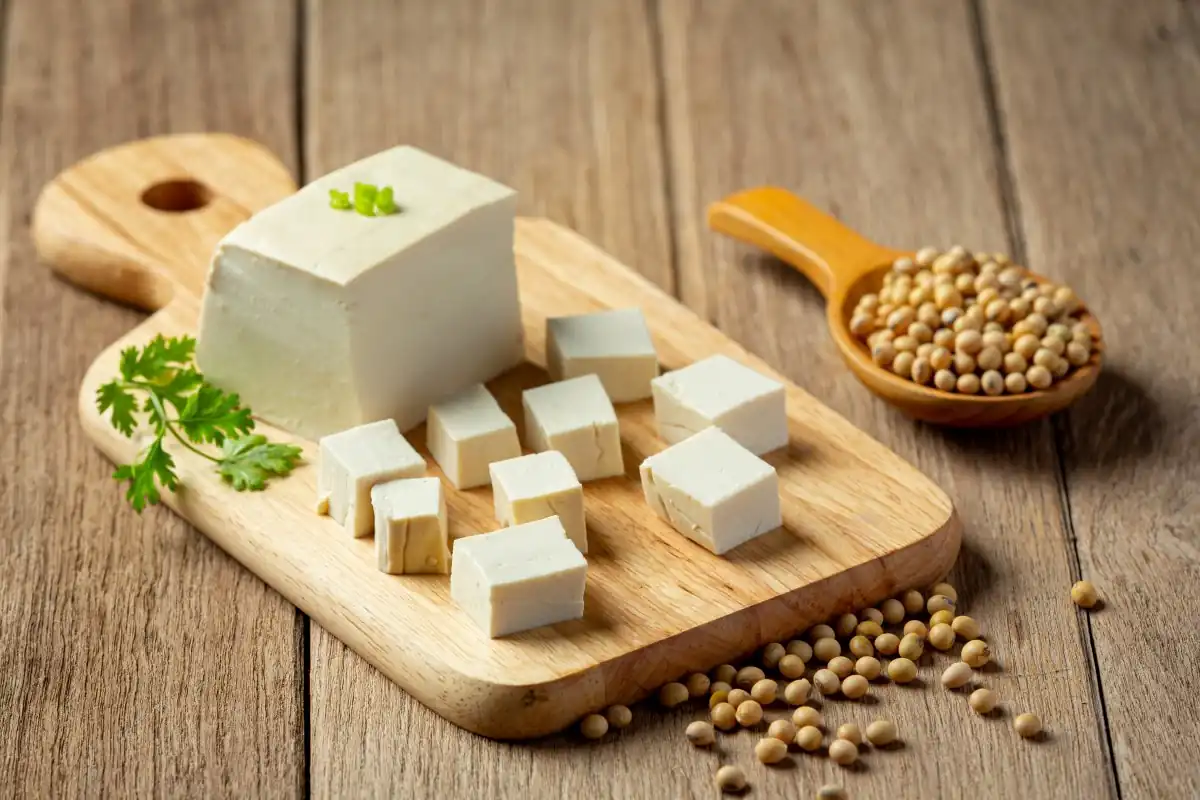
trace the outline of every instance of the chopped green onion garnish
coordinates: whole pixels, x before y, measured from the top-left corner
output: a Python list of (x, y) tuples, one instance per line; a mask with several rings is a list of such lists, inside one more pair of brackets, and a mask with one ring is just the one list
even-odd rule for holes
[(384, 186), (379, 190), (375, 200), (376, 209), (383, 214), (394, 214), (397, 210), (393, 197), (393, 189), (389, 186)]
[(340, 210), (349, 210), (353, 208), (347, 193), (334, 189), (330, 189), (330, 206), (335, 209)]
[(374, 207), (377, 190), (374, 185), (362, 183), (355, 183), (354, 188), (354, 208), (360, 215), (367, 216), (374, 216)]
[(330, 189), (330, 207), (339, 210), (348, 210), (352, 209), (365, 216), (387, 215), (397, 213), (399, 209), (394, 200), (393, 190), (391, 186), (386, 186), (379, 188), (372, 184), (360, 183), (355, 183), (353, 193), (353, 203), (347, 193), (334, 189)]

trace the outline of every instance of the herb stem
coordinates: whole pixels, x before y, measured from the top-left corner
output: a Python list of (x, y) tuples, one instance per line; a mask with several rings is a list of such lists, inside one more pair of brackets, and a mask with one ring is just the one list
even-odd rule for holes
[[(163, 429), (171, 434), (179, 443), (192, 452), (214, 463), (220, 463), (221, 460), (206, 453), (196, 448), (182, 436), (168, 418), (160, 397), (153, 390), (147, 389), (148, 396), (158, 415)], [(163, 434), (160, 430), (159, 437)]]
[(180, 435), (172, 424), (169, 422), (165, 424), (166, 429), (173, 435), (175, 439), (187, 449), (196, 454), (214, 463), (220, 464), (222, 459), (210, 455), (198, 449), (187, 441), (186, 438)]

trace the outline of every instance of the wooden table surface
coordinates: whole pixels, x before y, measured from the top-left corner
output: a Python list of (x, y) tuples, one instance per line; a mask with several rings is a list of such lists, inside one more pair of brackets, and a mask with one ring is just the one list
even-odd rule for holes
[[(807, 797), (828, 780), (842, 781), (856, 798), (1191, 797), (1200, 794), (1199, 617), (1200, 523), (1200, 271), (1200, 5), (1194, 0), (907, 0), (591, 0), (328, 0), (8, 0), (4, 7), (0, 151), (0, 796), (710, 797), (718, 763), (745, 765), (756, 797)], [(417, 704), (194, 530), (161, 508), (134, 515), (75, 420), (76, 388), (93, 356), (140, 317), (60, 283), (36, 262), (27, 225), (38, 188), (62, 168), (98, 149), (152, 133), (225, 130), (263, 140), (305, 179), (395, 143), (417, 144), (519, 188), (523, 210), (571, 225), (645, 274), (940, 482), (958, 503), (967, 531), (953, 581), (992, 641), (1003, 669), (988, 676), (1012, 711), (1037, 710), (1051, 733), (1039, 744), (1018, 740), (1007, 717), (981, 720), (941, 687), (880, 689), (875, 709), (834, 705), (833, 720), (877, 713), (897, 720), (906, 744), (846, 772), (819, 758), (797, 757), (792, 768), (772, 771), (752, 761), (753, 734), (724, 737), (712, 753), (691, 748), (681, 731), (699, 712), (637, 707), (634, 727), (594, 745), (567, 734), (524, 746), (494, 743), (459, 731)], [(910, 423), (873, 398), (844, 369), (824, 329), (821, 297), (797, 275), (704, 229), (703, 206), (727, 192), (766, 181), (794, 189), (882, 242), (912, 247), (927, 243), (997, 250), (1074, 286), (1103, 320), (1110, 356), (1097, 388), (1068, 414), (1014, 431), (950, 432)], [(1068, 587), (1082, 574), (1108, 597), (1103, 611), (1081, 615), (1067, 601)]]

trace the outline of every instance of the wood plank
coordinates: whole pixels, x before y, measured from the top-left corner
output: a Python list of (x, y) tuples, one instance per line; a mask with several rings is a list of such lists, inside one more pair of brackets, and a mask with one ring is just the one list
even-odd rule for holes
[(28, 213), (42, 184), (72, 162), (102, 147), (152, 132), (215, 128), (258, 137), (294, 164), (293, 8), (270, 0), (230, 4), (119, 1), (81, 4), (64, 0), (10, 2), (0, 136), (3, 159), (3, 327), (0, 331), (0, 558), (6, 569), (0, 585), (0, 725), (0, 784), (23, 796), (84, 795), (295, 796), (304, 791), (302, 619), (288, 603), (165, 509), (134, 515), (109, 477), (112, 468), (87, 440), (77, 422), (75, 386), (102, 346), (137, 322), (139, 315), (66, 286), (36, 262), (27, 233)]
[[(455, 0), (437, 3), (369, 3), (358, 16), (342, 14), (328, 4), (310, 3), (306, 162), (314, 175), (394, 143), (409, 142), (507, 182), (521, 192), (520, 212), (543, 215), (576, 229), (668, 290), (672, 289), (670, 245), (658, 124), (651, 30), (643, 2), (569, 3), (541, 0), (499, 4)], [(625, 735), (617, 746), (573, 747), (574, 736), (559, 736), (531, 745), (504, 745), (465, 734), (431, 713), (315, 625), (312, 640), (312, 784), (314, 796), (563, 796), (581, 791), (597, 796), (629, 796), (647, 773), (664, 778), (663, 795), (692, 796), (708, 791), (710, 775), (674, 768), (679, 743), (654, 734), (658, 724)]]
[[(870, 758), (868, 769), (838, 775), (826, 762), (804, 759), (796, 772), (763, 778), (769, 795), (817, 783), (818, 776), (841, 777), (853, 797), (893, 797), (899, 784), (907, 797), (1014, 797), (1039, 795), (1048, 786), (1068, 786), (1084, 797), (1108, 793), (1107, 766), (1089, 684), (1090, 665), (1078, 619), (1063, 594), (1071, 584), (1073, 558), (1059, 494), (1058, 465), (1049, 423), (998, 433), (949, 432), (913, 424), (872, 397), (845, 369), (824, 327), (823, 301), (803, 279), (780, 265), (704, 230), (705, 204), (744, 187), (770, 182), (794, 190), (887, 246), (961, 243), (974, 249), (1007, 250), (1006, 226), (979, 60), (972, 46), (972, 22), (968, 3), (757, 3), (751, 15), (740, 2), (663, 2), (664, 58), (682, 296), (727, 332), (931, 475), (953, 497), (965, 521), (964, 551), (954, 574), (969, 613), (980, 620), (1004, 667), (985, 678), (1005, 699), (1007, 715), (995, 720), (974, 718), (962, 699), (937, 688), (913, 692), (881, 689), (878, 712), (896, 719), (906, 741), (905, 751)], [(1037, 747), (1018, 739), (1009, 726), (1010, 715), (1028, 709), (1041, 713), (1053, 735)], [(735, 737), (728, 754), (743, 764), (751, 763), (751, 738)], [(845, 704), (834, 704), (840, 722), (851, 715)], [(927, 683), (937, 680), (932, 666), (921, 670)], [(679, 762), (703, 765), (706, 756)]]
[[(1200, 644), (1190, 590), (1200, 579), (1198, 540), (1200, 467), (1200, 353), (1182, 342), (1200, 312), (1200, 282), (1196, 280), (1195, 255), (1200, 247), (1200, 184), (1200, 10), (1195, 3), (1072, 0), (1048, 4), (1029, 2), (984, 4), (1026, 249), (1031, 266), (1062, 277), (1090, 302), (1109, 334), (1108, 364), (1094, 392), (1066, 415), (1061, 426), (1071, 519), (1077, 539), (1081, 572), (1106, 595), (1106, 608), (1085, 617), (1092, 633), (1121, 793), (1126, 797), (1194, 797), (1200, 793), (1200, 715), (1194, 701), (1200, 681), (1189, 654)], [(1142, 681), (1148, 656), (1154, 665), (1154, 680)]]
[(305, 163), (315, 175), (399, 143), (411, 144), (507, 183), (519, 191), (519, 214), (545, 217), (577, 230), (622, 262), (634, 267), (670, 293), (673, 289), (661, 156), (651, 37), (642, 3), (631, 0), (580, 6), (543, 0), (498, 3), (469, 0), (429, 3), (370, 0), (350, 15), (330, 4), (309, 0)]

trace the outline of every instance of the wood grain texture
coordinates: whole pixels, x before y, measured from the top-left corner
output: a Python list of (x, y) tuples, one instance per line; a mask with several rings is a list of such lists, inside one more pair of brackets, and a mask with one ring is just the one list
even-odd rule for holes
[[(900, 589), (927, 584), (945, 573), (955, 561), (961, 532), (949, 499), (923, 476), (793, 386), (787, 386), (790, 446), (767, 457), (778, 471), (784, 525), (719, 558), (686, 540), (645, 503), (637, 470), (642, 461), (663, 449), (649, 401), (618, 406), (625, 476), (589, 483), (585, 493), (589, 533), (588, 587), (584, 618), (491, 641), (450, 597), (445, 577), (399, 577), (378, 572), (373, 542), (346, 536), (337, 521), (315, 514), (316, 445), (260, 425), (266, 436), (302, 443), (307, 464), (263, 493), (232, 493), (205, 459), (179, 446), (168, 446), (184, 488), (166, 501), (247, 567), (430, 708), (465, 728), (496, 738), (526, 738), (548, 734), (612, 703), (630, 703), (680, 674), (717, 665), (814, 624), (834, 612), (882, 600)], [(108, 263), (113, 285), (101, 289), (108, 297), (148, 283), (128, 276), (149, 268), (175, 288), (171, 303), (104, 351), (82, 380), (80, 418), (91, 439), (119, 464), (131, 462), (151, 432), (144, 428), (125, 438), (95, 408), (96, 391), (117, 372), (120, 352), (160, 334), (195, 333), (206, 264), (220, 237), (245, 217), (276, 202), (292, 188), (283, 168), (258, 146), (229, 136), (185, 135), (144, 140), (110, 149), (66, 170), (47, 187), (34, 210), (34, 235), (42, 258), (71, 277), (80, 263)], [(663, 368), (674, 370), (720, 352), (768, 375), (775, 373), (669, 297), (574, 233), (545, 220), (521, 219), (516, 226), (516, 261), (528, 367), (514, 369), (488, 385), (512, 419), (520, 420), (521, 392), (544, 382), (546, 318), (630, 305), (643, 309)], [(446, 485), (451, 535), (456, 538), (497, 529), (491, 489), (457, 491)], [(212, 201), (187, 213), (157, 211), (140, 201), (166, 174), (205, 186)], [(94, 287), (104, 285), (103, 271), (94, 268), (85, 276)], [(420, 448), (425, 432), (420, 427), (407, 435)], [(897, 497), (907, 498), (902, 514), (895, 509)]]
[[(1037, 797), (1049, 787), (1069, 786), (1079, 796), (1103, 796), (1110, 789), (1083, 628), (1064, 594), (1073, 580), (1073, 552), (1063, 521), (1056, 453), (1049, 423), (992, 433), (949, 432), (913, 424), (867, 392), (846, 369), (827, 334), (823, 302), (804, 280), (776, 262), (703, 229), (706, 204), (749, 185), (786, 186), (876, 241), (899, 247), (963, 244), (973, 249), (1007, 250), (1005, 217), (979, 59), (973, 50), (971, 10), (967, 3), (763, 2), (749, 15), (742, 3), (701, 0), (661, 4), (668, 119), (682, 296), (725, 331), (918, 465), (948, 490), (965, 518), (964, 546), (955, 575), (967, 610), (981, 622), (1003, 668), (984, 677), (1003, 696), (1008, 715), (1035, 709), (1053, 733), (1036, 748), (1012, 735), (1009, 716), (993, 720), (973, 718), (961, 698), (941, 691), (887, 691), (884, 709), (905, 730), (906, 750), (843, 778), (853, 797)], [(798, 783), (791, 776), (770, 782), (768, 795)], [(798, 774), (806, 786), (816, 782), (818, 769), (805, 765)], [(743, 764), (752, 758), (748, 740), (736, 746)], [(924, 666), (925, 681), (937, 673)]]
[(141, 316), (67, 286), (37, 264), (28, 231), (29, 213), (39, 188), (60, 169), (99, 148), (152, 131), (213, 128), (240, 131), (268, 142), (293, 163), (292, 9), (278, 3), (134, 2), (51, 2), (9, 2), (0, 122), (3, 316), (0, 342), (0, 637), (0, 794), (16, 796), (297, 796), (304, 790), (301, 623), (294, 608), (165, 509), (133, 515), (110, 479), (111, 467), (74, 422), (78, 381), (104, 344), (133, 326)]
[[(1194, 178), (1200, 174), (1200, 6), (1193, 2), (988, 3), (984, 7), (1027, 254), (1031, 264), (1064, 277), (1093, 304), (1111, 332), (1107, 371), (1091, 396), (1070, 411), (1060, 428), (1066, 455), (1065, 469), (1082, 576), (1094, 581), (1106, 598), (1105, 608), (1086, 617), (1092, 631), (1119, 784), (1124, 797), (1192, 798), (1200, 794), (1200, 715), (1193, 700), (1200, 686), (1191, 655), (1200, 644), (1194, 624), (1194, 588), (1200, 579), (1200, 353), (1178, 340), (1200, 314), (1200, 289), (1194, 261), (1200, 245), (1200, 186)], [(1156, 678), (1129, 692), (1150, 657)]]
[[(353, 13), (310, 4), (306, 154), (329, 168), (403, 137), (461, 160), (519, 186), (526, 209), (573, 225), (668, 288), (672, 215), (676, 216), (688, 302), (831, 405), (908, 456), (952, 491), (970, 527), (961, 565), (967, 609), (1015, 650), (994, 676), (1007, 699), (1063, 695), (1041, 711), (1053, 738), (1018, 752), (1003, 720), (980, 721), (937, 692), (881, 690), (879, 707), (831, 703), (834, 722), (885, 714), (900, 722), (907, 744), (848, 774), (819, 759), (796, 757), (797, 769), (765, 769), (751, 760), (752, 734), (723, 737), (714, 753), (691, 749), (681, 730), (699, 711), (635, 707), (635, 727), (592, 746), (566, 735), (527, 745), (502, 745), (460, 732), (421, 706), (329, 635), (313, 630), (313, 794), (320, 796), (711, 796), (715, 766), (732, 761), (748, 769), (755, 797), (804, 797), (823, 781), (846, 782), (854, 797), (1012, 796), (1021, 790), (1104, 797), (1104, 763), (1080, 722), (1097, 714), (1076, 649), (1092, 626), (1124, 797), (1196, 794), (1192, 608), (1186, 587), (1195, 583), (1194, 429), (1196, 364), (1176, 335), (1195, 319), (1193, 188), (1197, 28), (1195, 2), (981, 2), (1019, 213), (1031, 266), (1077, 285), (1113, 333), (1104, 381), (1059, 427), (1082, 569), (1109, 595), (1109, 606), (1072, 629), (1059, 616), (1074, 554), (1060, 522), (1063, 506), (1049, 476), (1058, 471), (1047, 425), (1005, 434), (941, 434), (904, 422), (846, 375), (821, 326), (821, 301), (777, 265), (708, 235), (697, 210), (723, 193), (770, 181), (798, 190), (882, 242), (911, 246), (953, 242), (1005, 249), (1005, 228), (966, 3), (921, 1), (893, 11), (865, 2), (724, 3), (490, 3), (366, 3)], [(291, 3), (9, 1), (0, 150), (0, 512), (0, 706), (0, 756), (0, 793), (257, 795), (296, 793), (304, 732), (281, 736), (269, 720), (301, 713), (276, 620), (299, 632), (289, 606), (165, 510), (133, 518), (107, 484), (108, 467), (73, 424), (73, 387), (94, 355), (138, 317), (58, 284), (35, 266), (25, 227), (39, 185), (76, 158), (122, 140), (169, 130), (227, 129), (257, 137), (292, 162), (291, 51)], [(667, 42), (665, 92), (656, 90), (645, 7), (661, 7)], [(654, 111), (669, 99), (670, 164), (665, 183)]]
[(549, 218), (576, 230), (668, 291), (673, 289), (660, 134), (651, 36), (644, 2), (563, 3), (552, 0), (401, 2), (379, 0), (357, 3), (352, 14), (332, 3), (309, 0), (307, 21), (305, 155), (309, 172), (318, 174), (399, 143), (414, 145), (507, 183), (519, 192), (519, 214)]

